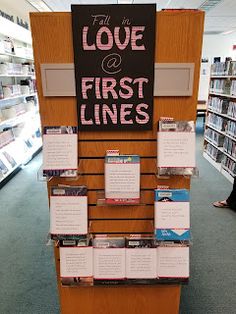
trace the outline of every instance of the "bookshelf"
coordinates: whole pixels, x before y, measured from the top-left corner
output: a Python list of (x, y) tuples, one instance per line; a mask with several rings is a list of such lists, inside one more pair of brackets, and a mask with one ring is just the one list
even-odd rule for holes
[(204, 152), (203, 156), (219, 171), (231, 182), (233, 182), (236, 171), (236, 61), (228, 61), (222, 62), (214, 63), (211, 68), (210, 87), (207, 110), (207, 120), (204, 137)]
[[(24, 34), (31, 36), (29, 31), (24, 30), (23, 28), (12, 23), (22, 36), (21, 38), (12, 37), (10, 41), (1, 28), (0, 35), (0, 188), (25, 164), (33, 158), (42, 147), (42, 142), (40, 128), (40, 120), (36, 88), (32, 46), (24, 41), (26, 38)], [(5, 24), (4, 29), (8, 30)]]

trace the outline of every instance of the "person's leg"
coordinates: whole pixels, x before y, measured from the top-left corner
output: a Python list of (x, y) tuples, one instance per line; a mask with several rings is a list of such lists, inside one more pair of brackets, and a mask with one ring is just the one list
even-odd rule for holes
[(229, 208), (236, 209), (236, 177), (234, 180), (233, 187), (232, 191), (229, 196), (226, 200), (226, 203), (231, 207)]
[(236, 177), (235, 177), (233, 185), (233, 188), (228, 198), (224, 200), (215, 202), (214, 201), (213, 206), (221, 208), (230, 208), (234, 210), (236, 210)]

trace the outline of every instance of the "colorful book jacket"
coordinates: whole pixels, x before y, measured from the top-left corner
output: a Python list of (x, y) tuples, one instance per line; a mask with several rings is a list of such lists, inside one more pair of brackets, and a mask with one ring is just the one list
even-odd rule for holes
[(190, 212), (189, 195), (189, 191), (185, 189), (169, 189), (161, 190), (155, 189), (155, 235), (157, 240), (161, 241), (165, 240), (182, 241), (188, 241), (190, 238)]

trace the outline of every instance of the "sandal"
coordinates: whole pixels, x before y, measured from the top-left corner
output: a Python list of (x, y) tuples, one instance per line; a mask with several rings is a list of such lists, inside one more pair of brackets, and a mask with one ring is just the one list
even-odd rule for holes
[(213, 206), (219, 208), (229, 208), (229, 206), (226, 201), (227, 200), (222, 200), (224, 201), (218, 201), (213, 203)]

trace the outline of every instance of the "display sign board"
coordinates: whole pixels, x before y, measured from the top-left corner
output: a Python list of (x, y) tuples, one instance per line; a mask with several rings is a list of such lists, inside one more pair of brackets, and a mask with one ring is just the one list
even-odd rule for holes
[(94, 131), (131, 130), (143, 131), (152, 129), (153, 99), (154, 64), (155, 26), (156, 9), (155, 4), (140, 5), (72, 5), (72, 17), (76, 86), (76, 91), (78, 107), (78, 122), (79, 130)]

